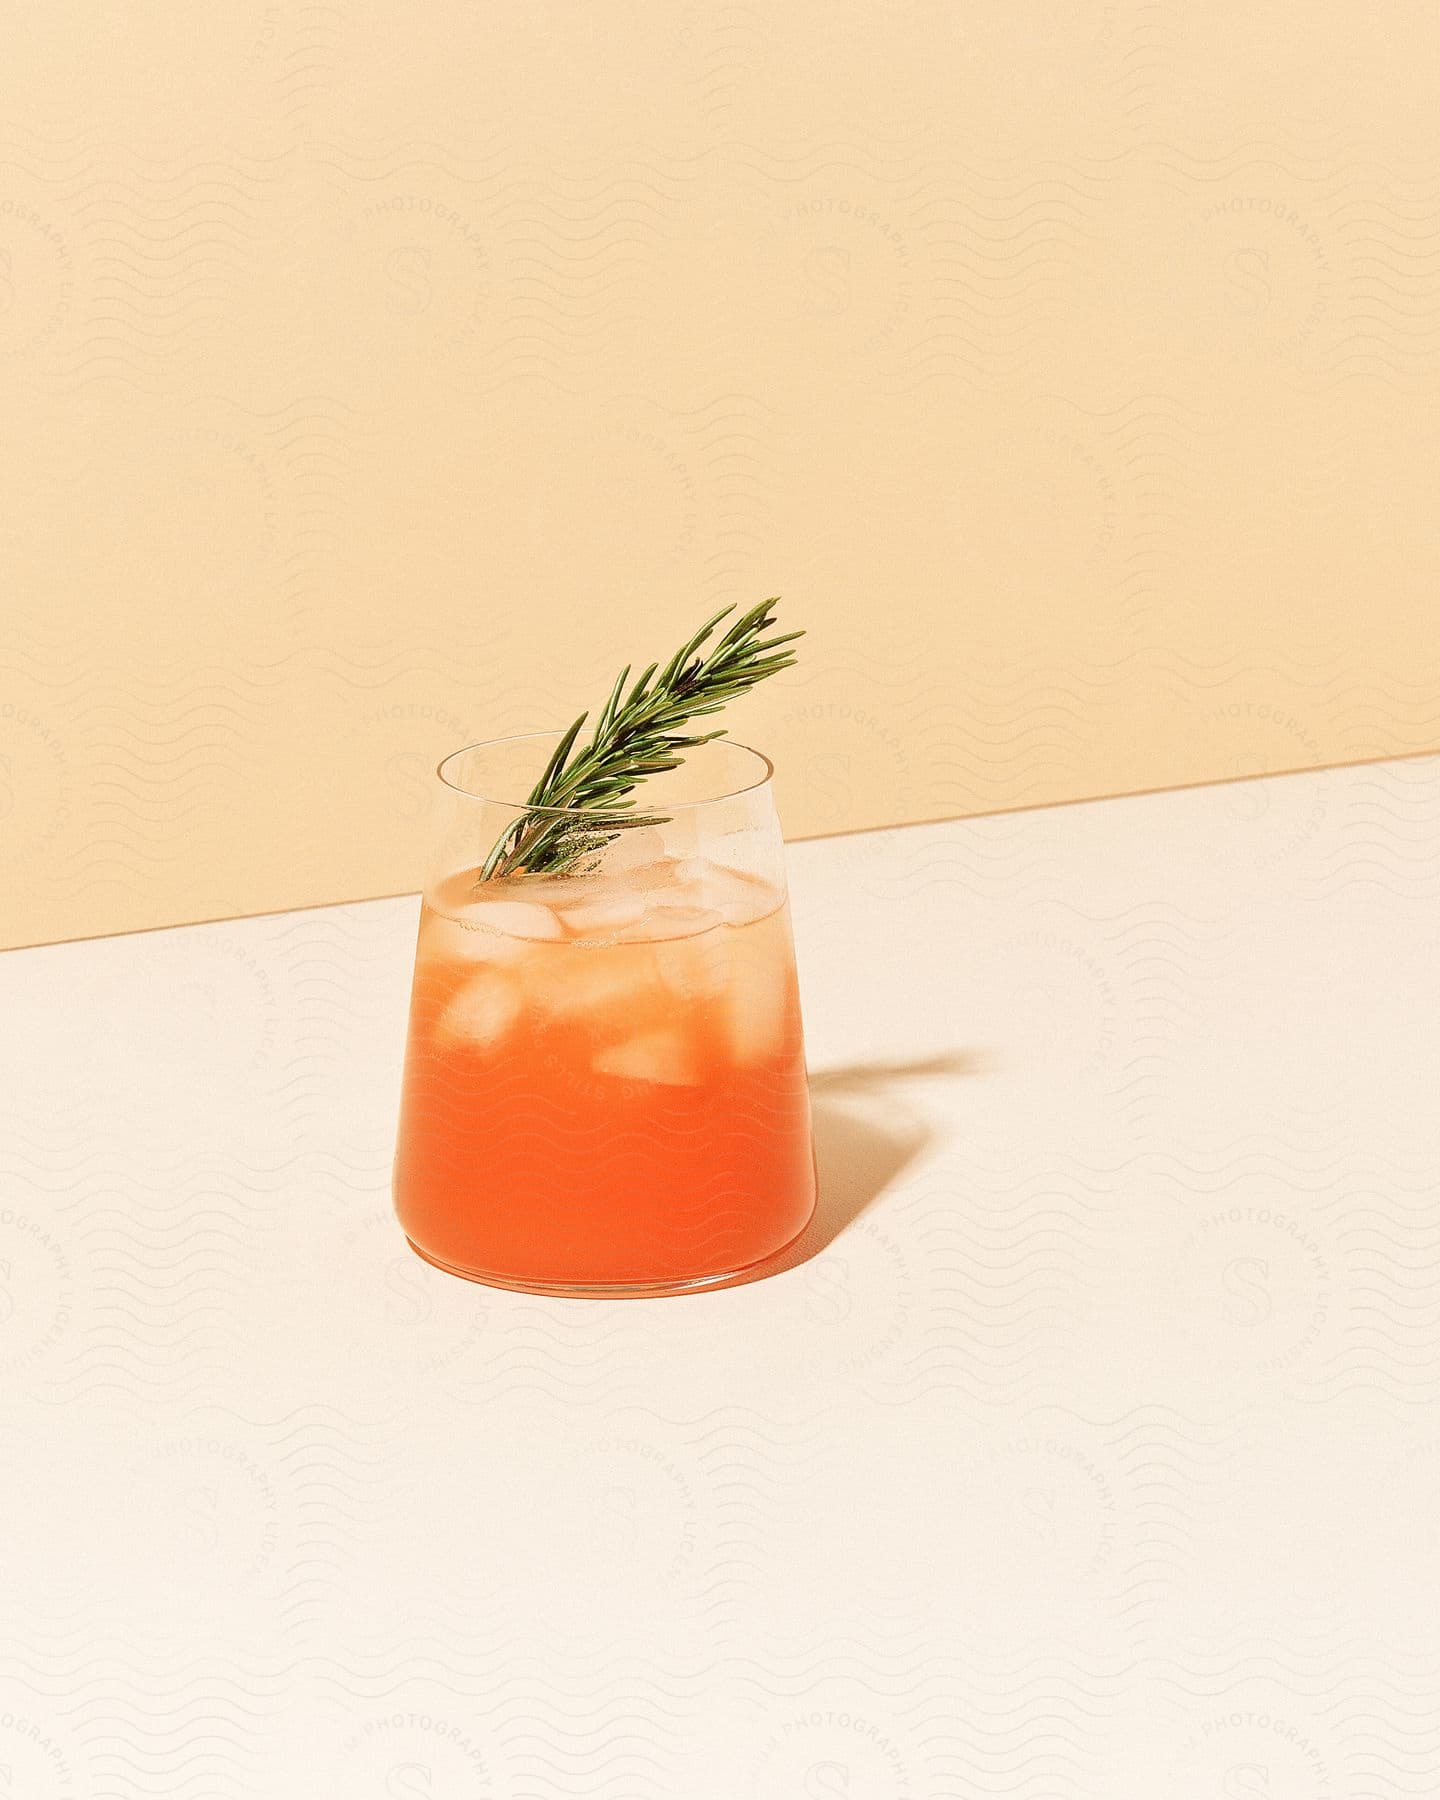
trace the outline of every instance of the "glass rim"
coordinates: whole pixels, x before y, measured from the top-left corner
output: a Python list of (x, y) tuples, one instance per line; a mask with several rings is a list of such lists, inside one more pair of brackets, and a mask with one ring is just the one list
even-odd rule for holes
[[(603, 809), (573, 805), (563, 806), (532, 805), (523, 799), (510, 799), (479, 792), (456, 781), (446, 770), (459, 759), (477, 751), (492, 750), (503, 746), (545, 739), (558, 743), (564, 731), (553, 729), (510, 734), (469, 744), (449, 753), (436, 765), (435, 774), (444, 786), (467, 799), (506, 808), (516, 812), (560, 817), (583, 814), (592, 819), (632, 817), (644, 807), (621, 808), (608, 814)], [(768, 786), (775, 774), (774, 763), (763, 752), (727, 736), (722, 739), (712, 739), (709, 743), (740, 751), (759, 765), (760, 772), (755, 780), (702, 799), (658, 802), (657, 809), (666, 815), (719, 805)]]

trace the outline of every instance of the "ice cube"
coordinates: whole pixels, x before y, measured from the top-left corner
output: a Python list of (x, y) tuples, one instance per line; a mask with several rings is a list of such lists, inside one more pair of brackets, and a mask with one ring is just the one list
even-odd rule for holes
[(503, 949), (485, 939), (541, 941), (560, 939), (563, 931), (548, 902), (560, 884), (555, 882), (525, 885), (514, 880), (479, 881), (477, 870), (471, 869), (452, 875), (436, 885), (427, 898), (430, 912), (470, 937), (468, 946), (454, 931), (438, 933), (448, 951), (464, 960), (508, 960)]
[(669, 1086), (695, 1085), (700, 1079), (700, 1067), (693, 1047), (680, 1029), (663, 1028), (631, 1037), (602, 1051), (594, 1058), (593, 1067), (597, 1073), (613, 1075), (630, 1080)]
[(427, 907), (423, 912), (416, 961), (434, 964), (509, 964), (524, 955), (524, 945), (518, 940), (469, 926), (465, 922), (434, 912)]
[(707, 839), (705, 847), (708, 858), (716, 864), (774, 887), (783, 880), (783, 843), (773, 816), (767, 823), (745, 825)]
[(687, 1002), (707, 1002), (716, 1000), (723, 995), (730, 967), (727, 943), (728, 933), (711, 931), (654, 944), (654, 956), (661, 979), (673, 994)]
[(492, 1045), (506, 1034), (519, 1016), (521, 1005), (520, 989), (509, 977), (494, 969), (479, 969), (469, 977), (448, 1003), (437, 1025), (437, 1034), (450, 1040)]
[(644, 914), (644, 903), (640, 896), (625, 889), (601, 885), (585, 892), (559, 911), (559, 917), (572, 938), (582, 942), (607, 941), (640, 921)]
[(653, 896), (665, 894), (675, 886), (677, 865), (676, 859), (667, 857), (629, 870), (620, 878), (630, 890), (649, 900)]
[(658, 827), (624, 829), (602, 851), (592, 878), (618, 889), (646, 893), (669, 885), (673, 879), (677, 859), (667, 852), (665, 839)]
[(696, 903), (711, 910), (725, 923), (739, 926), (762, 918), (777, 909), (781, 902), (781, 895), (767, 883), (747, 873), (701, 858), (684, 859), (677, 867), (676, 878)]
[(653, 942), (696, 937), (713, 929), (721, 923), (719, 912), (678, 898), (675, 902), (651, 901), (645, 905), (640, 919), (626, 934), (627, 938), (636, 941)]
[(608, 877), (629, 876), (666, 860), (665, 841), (659, 828), (651, 826), (622, 829), (601, 852), (599, 874)]
[(526, 970), (526, 998), (537, 1007), (564, 1018), (583, 1018), (595, 1036), (620, 1036), (642, 1017), (660, 989), (652, 956), (645, 946), (607, 942), (599, 945), (572, 944), (560, 955), (533, 962)]
[(549, 906), (526, 900), (499, 899), (478, 902), (469, 909), (463, 921), (467, 928), (530, 941), (552, 941), (563, 937), (563, 929), (557, 915)]
[(509, 901), (536, 904), (556, 911), (572, 899), (577, 887), (577, 877), (567, 874), (549, 876), (528, 874), (482, 884), (476, 898), (482, 900)]

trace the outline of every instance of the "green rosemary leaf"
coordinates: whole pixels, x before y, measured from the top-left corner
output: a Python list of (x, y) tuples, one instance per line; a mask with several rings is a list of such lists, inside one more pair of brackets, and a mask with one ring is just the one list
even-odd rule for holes
[(626, 665), (618, 677), (595, 728), (597, 735), (603, 736), (608, 729), (620, 702), (624, 687), (631, 671), (630, 665)]
[(481, 880), (527, 872), (563, 873), (593, 867), (600, 852), (623, 830), (669, 822), (662, 816), (621, 810), (634, 808), (631, 792), (645, 777), (678, 767), (687, 751), (726, 734), (723, 727), (703, 734), (686, 730), (690, 721), (712, 714), (771, 674), (794, 664), (794, 652), (782, 648), (805, 634), (799, 630), (766, 638), (779, 596), (766, 599), (734, 619), (720, 639), (704, 648), (718, 625), (736, 610), (724, 607), (687, 639), (663, 666), (652, 662), (625, 692), (630, 666), (621, 671), (595, 721), (587, 743), (578, 740), (589, 713), (582, 714), (565, 732), (525, 803), (527, 809), (504, 832), (482, 865)]

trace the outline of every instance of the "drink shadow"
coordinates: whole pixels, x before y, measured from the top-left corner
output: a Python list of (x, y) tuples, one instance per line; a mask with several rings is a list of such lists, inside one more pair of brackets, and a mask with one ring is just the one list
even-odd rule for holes
[(745, 1285), (790, 1270), (814, 1259), (862, 1216), (924, 1151), (936, 1135), (930, 1122), (906, 1096), (905, 1085), (920, 1078), (954, 1078), (981, 1073), (988, 1064), (981, 1052), (956, 1050), (917, 1059), (854, 1064), (811, 1073), (810, 1083), (818, 1184), (816, 1211), (802, 1235), (781, 1251), (707, 1291)]

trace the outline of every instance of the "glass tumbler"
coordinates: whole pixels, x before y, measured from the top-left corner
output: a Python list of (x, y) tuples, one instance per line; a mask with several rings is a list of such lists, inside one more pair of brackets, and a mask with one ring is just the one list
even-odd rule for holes
[[(801, 1022), (780, 834), (766, 757), (723, 738), (694, 749), (679, 769), (649, 777), (634, 791), (635, 809), (653, 823), (524, 805), (561, 734), (545, 732), (461, 749), (440, 765), (442, 824), (421, 907), (394, 1178), (396, 1213), (412, 1247), (430, 1263), (472, 1280), (529, 1291), (593, 1296), (676, 1293), (721, 1282), (770, 1257), (803, 1232), (815, 1205), (815, 1172)], [(586, 850), (568, 872), (480, 877), (491, 847), (521, 824), (585, 833)]]

